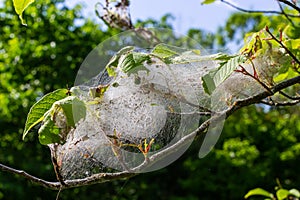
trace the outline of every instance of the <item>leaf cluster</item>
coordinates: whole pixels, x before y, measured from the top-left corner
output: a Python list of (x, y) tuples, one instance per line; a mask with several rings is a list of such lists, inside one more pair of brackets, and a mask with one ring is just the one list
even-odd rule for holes
[(261, 196), (266, 197), (265, 200), (286, 200), (290, 199), (297, 200), (300, 198), (300, 192), (296, 189), (291, 189), (289, 190), (281, 188), (278, 188), (275, 195), (263, 189), (260, 188), (256, 188), (251, 190), (243, 197), (246, 199), (253, 196)]

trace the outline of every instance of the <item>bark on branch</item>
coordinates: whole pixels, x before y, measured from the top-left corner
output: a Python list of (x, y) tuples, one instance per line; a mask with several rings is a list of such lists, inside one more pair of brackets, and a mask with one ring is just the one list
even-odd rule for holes
[(289, 87), (300, 83), (300, 76), (299, 76), (286, 80), (276, 85), (269, 90), (260, 93), (254, 96), (249, 97), (245, 99), (237, 101), (230, 107), (226, 110), (221, 113), (217, 113), (216, 117), (212, 117), (203, 123), (194, 131), (180, 139), (178, 142), (167, 148), (151, 156), (143, 163), (139, 166), (131, 170), (130, 172), (126, 171), (114, 173), (103, 173), (95, 174), (89, 177), (81, 179), (69, 180), (64, 181), (64, 185), (59, 182), (50, 182), (34, 176), (22, 170), (19, 170), (12, 168), (0, 163), (0, 170), (4, 171), (9, 173), (18, 175), (34, 183), (42, 186), (49, 189), (58, 190), (89, 185), (107, 182), (110, 181), (123, 179), (132, 177), (138, 174), (133, 172), (138, 172), (150, 166), (163, 159), (189, 142), (194, 139), (195, 135), (205, 134), (205, 132), (212, 121), (213, 120), (217, 120), (216, 118), (226, 115), (226, 118), (236, 111), (241, 108), (249, 105), (262, 102), (265, 99), (284, 89)]

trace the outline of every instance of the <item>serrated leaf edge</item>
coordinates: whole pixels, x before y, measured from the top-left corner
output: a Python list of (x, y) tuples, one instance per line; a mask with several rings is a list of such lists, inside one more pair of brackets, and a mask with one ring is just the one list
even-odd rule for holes
[[(33, 127), (39, 123), (44, 119), (44, 115), (47, 111), (46, 112), (42, 112), (40, 113), (41, 117), (39, 118), (34, 122), (27, 127), (27, 125), (31, 112), (37, 108), (34, 107), (40, 104), (43, 104), (43, 100), (48, 97), (49, 97), (49, 99), (55, 100), (51, 105), (48, 110), (49, 110), (54, 102), (59, 100), (59, 99), (52, 98), (50, 95), (62, 91), (67, 89), (59, 89), (45, 95), (39, 100), (31, 107), (26, 119), (25, 126), (23, 133), (22, 139), (24, 140), (24, 139), (28, 133)], [(62, 96), (60, 99), (66, 98)], [(59, 94), (58, 96), (60, 96)]]

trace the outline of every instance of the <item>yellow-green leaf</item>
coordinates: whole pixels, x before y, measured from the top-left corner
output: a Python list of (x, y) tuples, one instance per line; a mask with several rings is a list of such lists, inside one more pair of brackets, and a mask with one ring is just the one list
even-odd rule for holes
[[(80, 119), (85, 118), (86, 114), (86, 110), (85, 103), (75, 96), (69, 96), (65, 98), (55, 102), (49, 110), (45, 113), (43, 118), (43, 122), (38, 132), (39, 136), (39, 140), (41, 144), (46, 145), (54, 143), (59, 143), (63, 142), (64, 137), (63, 136), (63, 129), (67, 130), (71, 127), (75, 127), (75, 125)], [(59, 117), (62, 114), (64, 116), (63, 118)], [(55, 124), (57, 123), (60, 124), (59, 127)]]
[[(52, 107), (50, 111), (52, 115), (55, 115), (59, 113), (56, 113), (56, 112), (62, 109), (63, 113), (63, 115), (65, 115), (67, 122), (67, 126), (70, 126), (75, 127), (75, 125), (80, 119), (85, 118), (86, 114), (86, 108), (84, 102), (79, 99), (78, 97), (74, 96), (69, 96), (65, 98), (55, 102)], [(54, 116), (51, 117), (54, 118)]]
[(44, 145), (61, 142), (60, 141), (61, 139), (59, 135), (59, 129), (55, 124), (53, 120), (51, 120), (51, 114), (49, 110), (48, 112), (46, 112), (43, 118), (43, 123), (38, 132), (39, 136), (39, 142), (43, 145)]
[(260, 188), (255, 188), (257, 189), (253, 189), (248, 192), (244, 197), (246, 199), (250, 197), (251, 196), (257, 195), (261, 196), (270, 197), (268, 198), (273, 198), (273, 194), (268, 192), (268, 191), (265, 190)]
[(24, 11), (30, 4), (34, 2), (34, 0), (13, 0), (13, 4), (16, 12), (18, 14), (22, 24), (25, 25), (27, 25), (24, 20), (22, 16), (22, 15)]
[(37, 102), (32, 106), (27, 116), (27, 119), (25, 124), (25, 128), (23, 134), (23, 140), (25, 137), (32, 128), (43, 120), (44, 120), (44, 114), (51, 108), (53, 103), (66, 97), (67, 97), (67, 89), (59, 89), (44, 96)]
[(217, 0), (203, 0), (201, 4), (210, 4), (215, 2)]
[(161, 44), (156, 45), (152, 51), (152, 54), (162, 59), (164, 59), (174, 56), (178, 55), (178, 52), (174, 51), (174, 47), (172, 46), (161, 43)]
[(273, 79), (275, 83), (278, 83), (287, 79), (292, 78), (297, 76), (299, 74), (296, 71), (291, 68), (289, 68), (286, 72), (282, 73), (280, 73), (273, 78)]
[(123, 71), (129, 75), (132, 73), (135, 73), (140, 70), (144, 70), (148, 72), (149, 70), (142, 64), (146, 61), (150, 61), (150, 56), (146, 54), (142, 53), (134, 52), (132, 52), (121, 56), (119, 65)]
[(276, 193), (276, 195), (278, 199), (278, 200), (282, 200), (287, 199), (287, 198), (289, 195), (289, 191), (285, 189), (279, 189)]
[(241, 55), (234, 57), (230, 59), (223, 65), (221, 67), (216, 73), (214, 77), (213, 78), (214, 82), (216, 87), (226, 80), (233, 72), (233, 71), (237, 69), (238, 66), (246, 61), (246, 57), (244, 55)]

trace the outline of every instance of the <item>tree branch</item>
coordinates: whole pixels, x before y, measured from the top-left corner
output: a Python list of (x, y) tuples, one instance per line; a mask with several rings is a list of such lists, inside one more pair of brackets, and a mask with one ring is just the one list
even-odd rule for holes
[(289, 87), (293, 85), (298, 84), (300, 83), (300, 76), (296, 76), (296, 77), (286, 80), (276, 85), (272, 88), (273, 93), (279, 92), (279, 91)]
[(86, 178), (81, 179), (69, 180), (65, 181), (63, 186), (60, 182), (52, 182), (46, 181), (42, 179), (29, 174), (23, 170), (19, 170), (12, 168), (0, 163), (0, 169), (1, 171), (5, 171), (10, 173), (19, 175), (31, 181), (32, 182), (49, 189), (57, 190), (70, 188), (75, 187), (88, 185), (107, 182), (109, 181), (118, 180), (125, 178), (129, 178), (134, 176), (136, 174), (127, 172), (109, 173), (102, 173), (96, 174)]
[(287, 14), (279, 11), (267, 10), (249, 10), (241, 8), (225, 0), (220, 0), (221, 2), (226, 4), (233, 8), (238, 10), (242, 12), (251, 13), (257, 13), (272, 14), (286, 15), (290, 17), (299, 17), (299, 15), (297, 15)]
[(286, 13), (284, 10), (282, 5), (281, 5), (279, 0), (277, 1), (281, 11), (286, 18), (292, 25), (292, 26), (296, 26), (295, 25), (294, 23)]
[(281, 102), (267, 101), (262, 100), (261, 103), (271, 106), (289, 106), (298, 105), (296, 104), (300, 103), (300, 100), (289, 101), (285, 102)]
[(284, 89), (294, 85), (300, 83), (300, 76), (298, 76), (284, 81), (270, 88), (271, 92), (270, 94), (270, 91), (265, 91), (254, 96), (249, 97), (245, 99), (237, 101), (226, 111), (226, 116), (230, 116), (232, 113), (241, 108), (252, 104), (260, 103), (261, 101), (262, 100)]
[(45, 187), (51, 189), (59, 189), (60, 187), (60, 183), (58, 182), (49, 182), (31, 175), (26, 172), (22, 170), (19, 170), (12, 168), (0, 163), (0, 169), (3, 171), (9, 172), (10, 173), (19, 175), (37, 184)]
[(291, 96), (282, 91), (279, 91), (280, 94), (287, 98), (291, 100), (300, 100), (300, 96)]
[(300, 60), (298, 60), (298, 59), (285, 45), (271, 33), (268, 27), (268, 26), (265, 27), (266, 33), (267, 31), (272, 38), (273, 39), (283, 48), (284, 48), (287, 53), (293, 58), (296, 63), (300, 65)]
[[(265, 91), (261, 93), (251, 97), (241, 100), (237, 101), (230, 107), (226, 110), (222, 112), (218, 113), (203, 123), (194, 131), (187, 135), (183, 137), (176, 143), (152, 155), (147, 159), (139, 166), (131, 170), (131, 172), (126, 171), (114, 173), (103, 173), (95, 174), (89, 177), (81, 179), (69, 180), (64, 181), (64, 185), (59, 182), (52, 182), (46, 181), (40, 178), (33, 176), (22, 170), (18, 170), (7, 166), (3, 164), (0, 164), (0, 170), (19, 175), (37, 184), (50, 189), (57, 190), (88, 185), (100, 183), (127, 178), (135, 176), (139, 172), (150, 167), (159, 161), (165, 158), (193, 140), (195, 136), (205, 133), (205, 132), (213, 120), (217, 120), (226, 114), (226, 117), (230, 116), (232, 113), (241, 108), (249, 105), (262, 102), (262, 100), (284, 89), (296, 84), (300, 84), (300, 75), (282, 82), (269, 89), (272, 91)], [(291, 102), (291, 106), (299, 102), (299, 101)]]
[(278, 1), (283, 3), (291, 7), (296, 10), (300, 13), (300, 8), (294, 4), (289, 1), (285, 0), (278, 0)]

